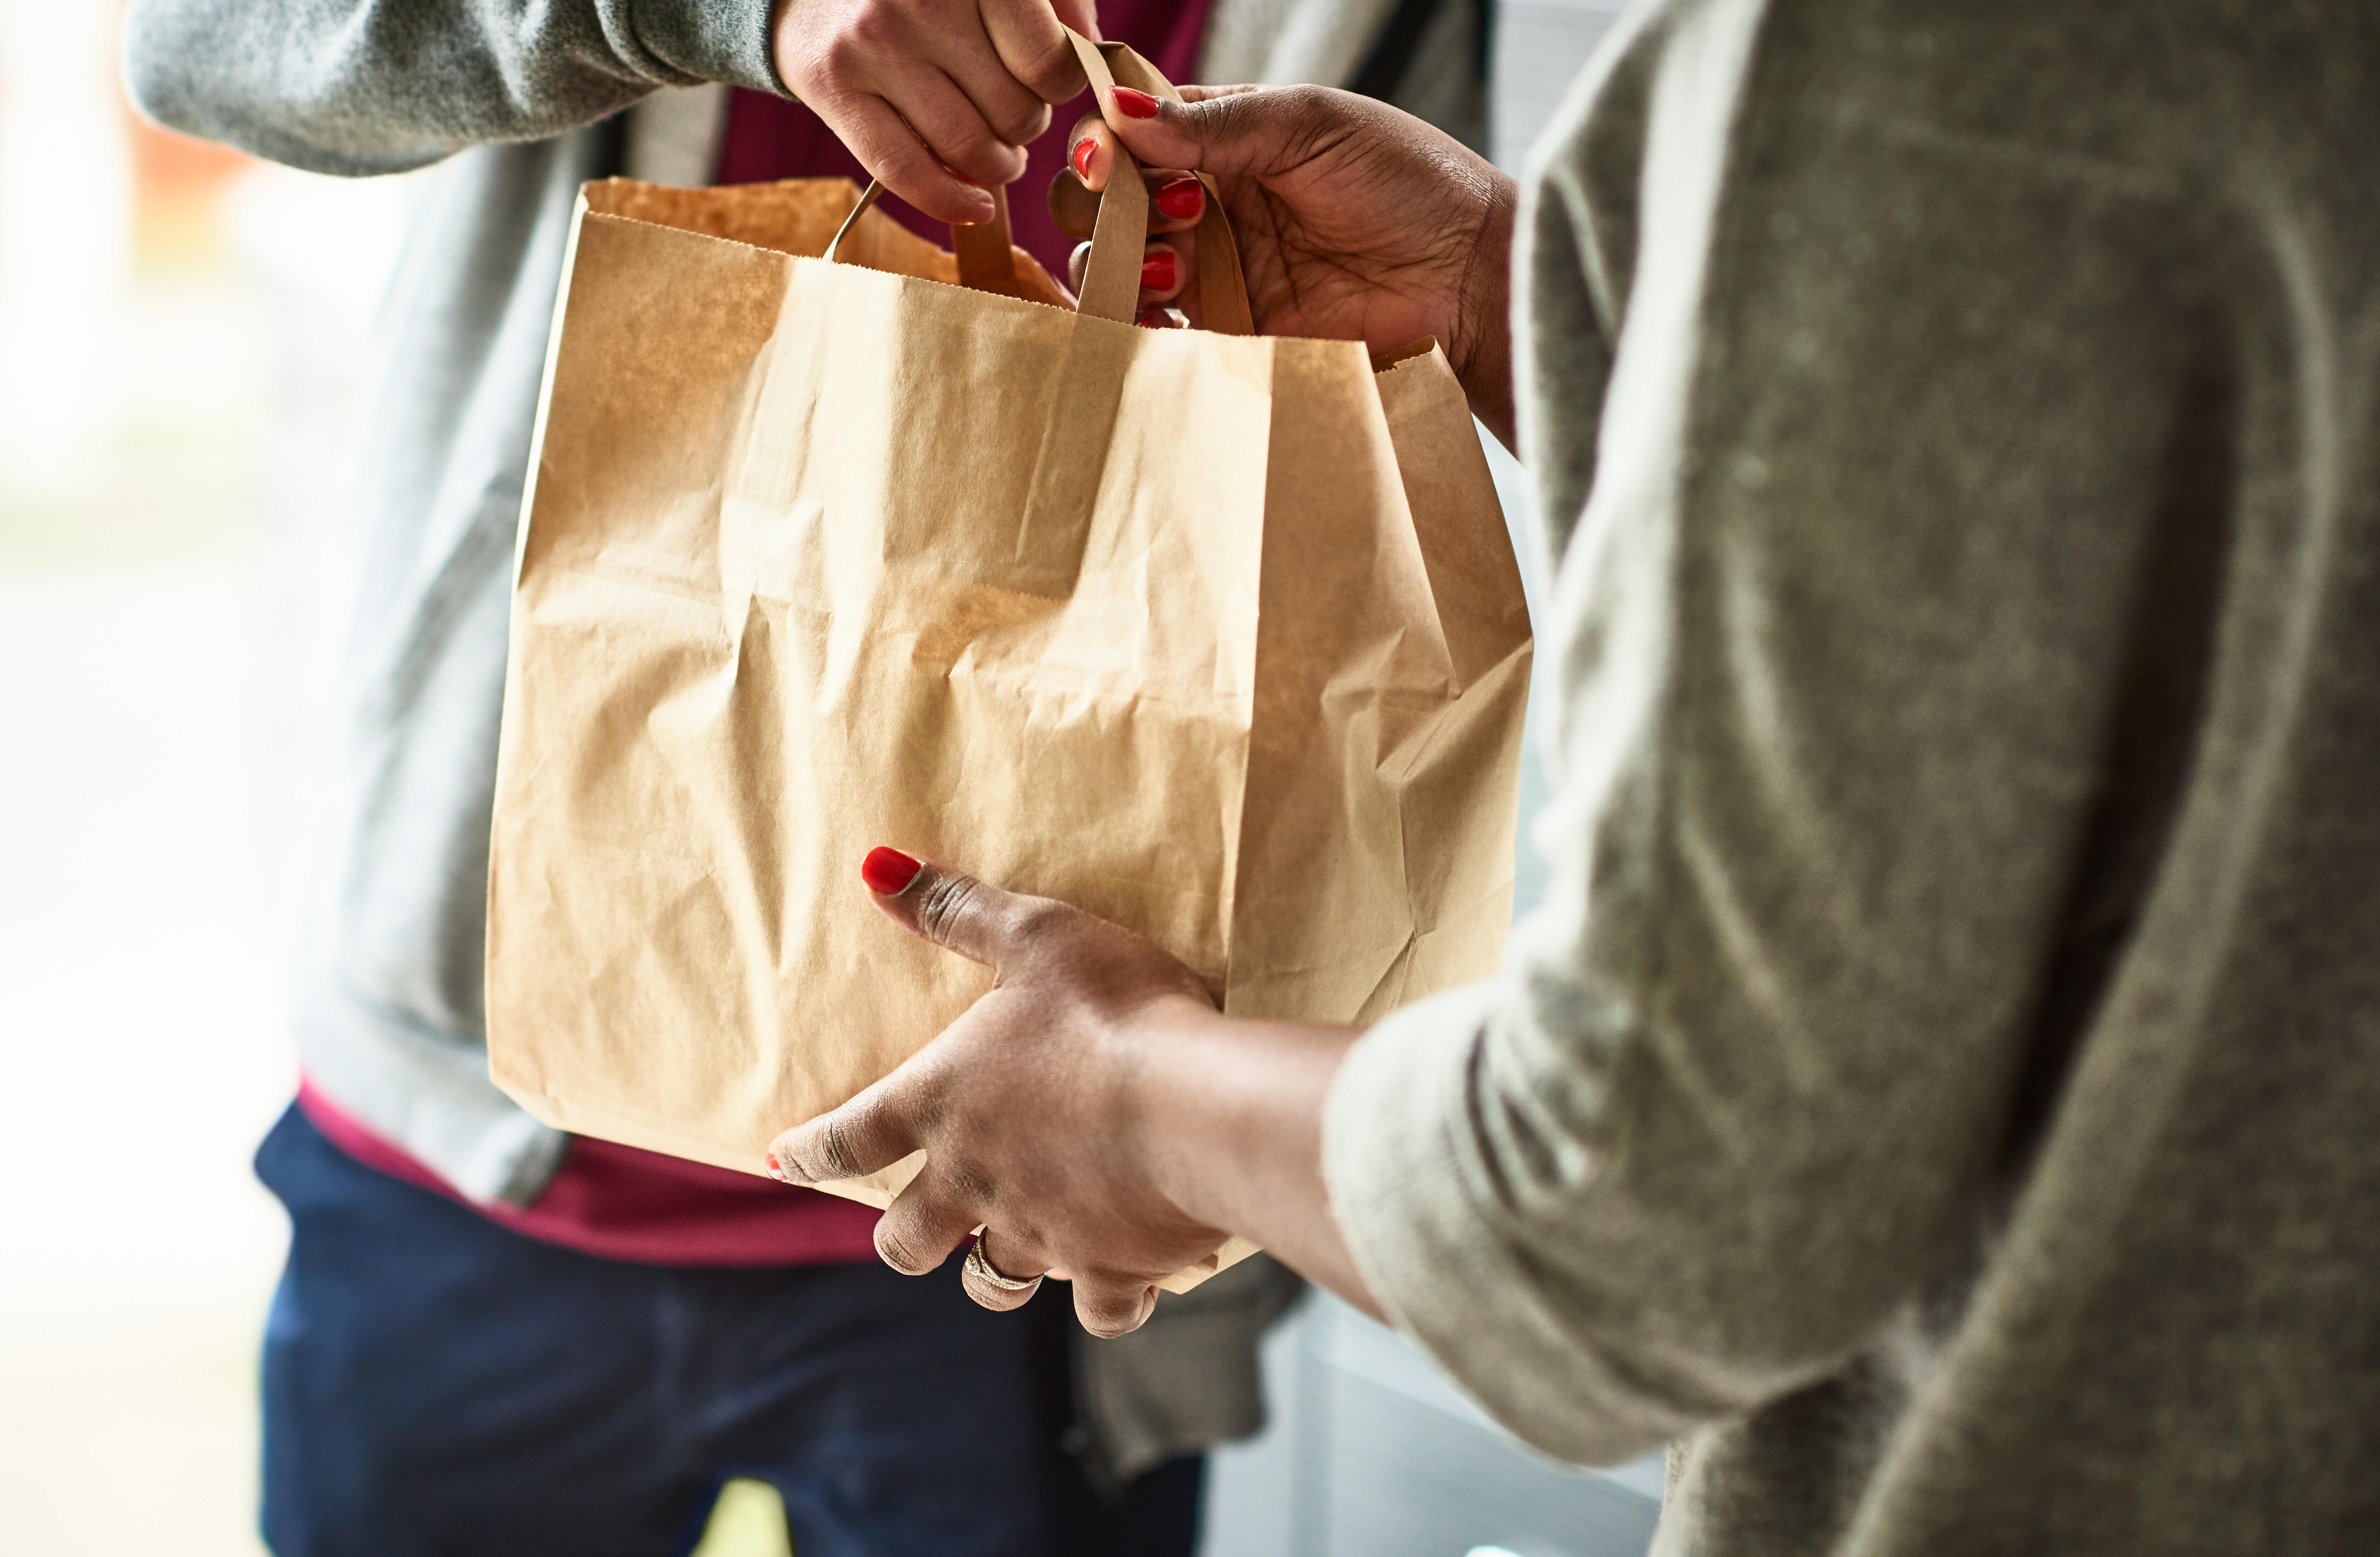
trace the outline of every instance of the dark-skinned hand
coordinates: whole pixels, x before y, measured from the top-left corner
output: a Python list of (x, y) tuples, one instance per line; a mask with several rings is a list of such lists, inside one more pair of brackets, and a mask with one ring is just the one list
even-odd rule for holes
[[(1200, 216), (1204, 191), (1185, 168), (1211, 175), (1236, 235), (1256, 327), (1260, 334), (1358, 340), (1378, 354), (1427, 335), (1438, 337), (1481, 420), (1509, 444), (1513, 441), (1508, 284), (1518, 190), (1512, 180), (1448, 135), (1390, 106), (1355, 94), (1320, 88), (1187, 87), (1181, 104), (1120, 88), (1114, 95), (1124, 144), (1142, 164), (1153, 201), (1141, 299), (1144, 310), (1177, 307), (1196, 324), (1195, 246), (1178, 239)], [(1051, 207), (1062, 228), (1087, 238), (1097, 203), (1115, 164), (1116, 132), (1098, 115), (1079, 121)], [(1086, 249), (1077, 249), (1073, 280), (1079, 288)]]
[[(1093, 1334), (1116, 1335), (1138, 1326), (1154, 1302), (1158, 1280), (1214, 1252), (1226, 1235), (1181, 1211), (1156, 1186), (1136, 1119), (1134, 1080), (1149, 1046), (1219, 1015), (1190, 969), (1143, 938), (1058, 902), (1007, 892), (928, 864), (893, 892), (880, 891), (913, 862), (879, 850), (867, 867), (876, 906), (910, 931), (995, 969), (997, 986), (907, 1064), (839, 1109), (780, 1137), (773, 1154), (783, 1175), (797, 1183), (852, 1177), (880, 1170), (923, 1148), (927, 1164), (879, 1222), (878, 1252), (894, 1269), (916, 1275), (937, 1268), (982, 1224), (984, 1255), (997, 1272), (1019, 1279), (1055, 1271), (1072, 1281), (1078, 1317)], [(990, 1308), (1012, 1308), (1031, 1295), (991, 1288), (968, 1275), (968, 1292)]]

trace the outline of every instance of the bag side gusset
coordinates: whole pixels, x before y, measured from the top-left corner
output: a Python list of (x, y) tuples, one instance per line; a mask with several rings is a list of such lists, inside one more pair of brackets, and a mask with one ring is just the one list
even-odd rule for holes
[(1236, 1015), (1354, 1020), (1411, 945), (1414, 931), (1396, 786), (1386, 770), (1448, 693), (1451, 675), (1367, 356), (1358, 343), (1276, 339), (1273, 353), (1254, 707), (1235, 883), (1226, 1009)]
[(1519, 778), (1534, 641), (1519, 567), (1468, 400), (1441, 351), (1434, 347), (1398, 362), (1375, 377), (1457, 692), (1406, 747), (1396, 776), (1415, 939), (1397, 991), (1379, 1005), (1383, 1011), (1496, 971), (1512, 917)]

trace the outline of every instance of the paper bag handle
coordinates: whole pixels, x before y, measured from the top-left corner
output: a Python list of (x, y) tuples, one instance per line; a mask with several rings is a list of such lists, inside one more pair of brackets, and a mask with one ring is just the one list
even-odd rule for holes
[[(1114, 165), (1101, 199), (1078, 308), (1082, 313), (1127, 323), (1136, 319), (1140, 270), (1147, 240), (1148, 200), (1139, 164), (1122, 144), (1120, 134), (1113, 147)], [(1235, 238), (1212, 178), (1196, 173), (1207, 192), (1203, 215), (1195, 232), (1202, 329), (1220, 334), (1245, 335), (1255, 333)], [(1068, 35), (1111, 129), (1118, 128), (1112, 111), (1111, 89), (1120, 84), (1181, 103), (1178, 89), (1138, 54), (1123, 43), (1094, 43), (1068, 29)]]
[[(988, 223), (953, 225), (951, 229), (960, 284), (977, 290), (1012, 297), (1025, 297), (1025, 290), (1017, 278), (1004, 188), (990, 189), (995, 213)], [(826, 248), (824, 258), (831, 262), (839, 261), (839, 248), (867, 211), (875, 205), (884, 189), (880, 179), (872, 179)]]
[[(1127, 324), (1136, 319), (1140, 268), (1147, 242), (1148, 201), (1140, 165), (1118, 140), (1108, 189), (1101, 199), (1077, 310), (1088, 315)], [(1245, 335), (1255, 333), (1235, 238), (1210, 176), (1197, 174), (1207, 191), (1203, 216), (1195, 230), (1202, 328), (1213, 333)], [(1005, 189), (992, 188), (994, 213), (990, 222), (952, 225), (953, 242), (961, 286), (1014, 298), (1026, 295), (1015, 274)], [(1066, 30), (1112, 129), (1111, 89), (1120, 84), (1180, 103), (1179, 91), (1137, 53), (1122, 43), (1097, 43)], [(882, 193), (881, 180), (873, 178), (825, 250), (825, 259), (835, 262), (844, 240)]]

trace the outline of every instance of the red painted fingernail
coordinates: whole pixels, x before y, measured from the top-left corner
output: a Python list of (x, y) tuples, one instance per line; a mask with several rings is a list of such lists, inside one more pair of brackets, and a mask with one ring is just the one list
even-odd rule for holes
[(1113, 99), (1119, 110), (1127, 116), (1139, 119), (1156, 117), (1160, 111), (1160, 101), (1152, 95), (1128, 88), (1117, 87), (1112, 90)]
[(1174, 286), (1176, 277), (1176, 256), (1169, 249), (1145, 257), (1139, 283), (1143, 288), (1155, 291), (1167, 290)]
[(782, 1183), (789, 1184), (793, 1182), (783, 1169), (775, 1154), (770, 1151), (766, 1158), (768, 1173), (773, 1178)]
[(1097, 142), (1094, 137), (1087, 136), (1075, 144), (1071, 154), (1071, 163), (1078, 176), (1087, 181), (1090, 175), (1090, 165), (1096, 151)]
[(1154, 203), (1162, 213), (1174, 219), (1186, 219), (1197, 216), (1202, 209), (1204, 191), (1201, 182), (1196, 177), (1183, 177), (1169, 182), (1160, 188), (1153, 198)]
[(861, 872), (865, 884), (873, 892), (885, 895), (898, 894), (913, 881), (922, 867), (918, 860), (892, 848), (880, 846), (870, 850), (862, 862)]

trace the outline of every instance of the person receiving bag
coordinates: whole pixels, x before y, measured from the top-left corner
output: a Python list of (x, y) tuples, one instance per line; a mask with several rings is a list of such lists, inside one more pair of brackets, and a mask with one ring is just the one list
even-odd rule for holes
[[(1111, 202), (1139, 162), (1199, 171), (1234, 217), (1256, 327), (1350, 336), (1428, 331), (1490, 424), (1507, 426), (1506, 320), (1522, 344), (1523, 431), (1548, 543), (1553, 797), (1539, 826), (1552, 882), (1497, 975), (1372, 1018), (1294, 1022), (1238, 1013), (1168, 943), (965, 856), (877, 855), (845, 894), (949, 957), (990, 970), (995, 987), (893, 1074), (774, 1145), (797, 1184), (925, 1160), (879, 1228), (902, 1269), (928, 1270), (976, 1235), (961, 1282), (995, 1308), (1062, 1271), (1087, 1323), (1123, 1332), (1151, 1314), (1159, 1282), (1239, 1235), (1410, 1334), (1497, 1420), (1548, 1454), (1604, 1465), (1670, 1446), (1657, 1552), (1724, 1557), (2206, 1557), (2380, 1549), (2380, 29), (2366, 0), (2273, 6), (2223, 0), (1654, 0), (1619, 20), (1536, 154), (1532, 197), (1415, 121), (1329, 91), (1251, 91), (1186, 103), (1105, 94), (1086, 166)], [(1508, 314), (1505, 262), (1517, 249), (1525, 298)]]

